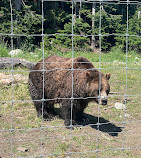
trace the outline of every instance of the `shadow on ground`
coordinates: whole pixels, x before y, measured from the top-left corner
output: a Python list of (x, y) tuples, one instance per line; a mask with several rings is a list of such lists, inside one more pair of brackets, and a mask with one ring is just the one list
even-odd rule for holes
[[(89, 126), (94, 129), (98, 130), (102, 132), (108, 133), (109, 135), (115, 137), (116, 135), (117, 137), (119, 133), (122, 132), (122, 128), (124, 127), (119, 127), (102, 117), (99, 117), (99, 127), (98, 124), (98, 117), (85, 113), (83, 113), (83, 119), (81, 118), (83, 120), (79, 121), (81, 120), (75, 120), (75, 121), (77, 125), (75, 126)], [(60, 113), (61, 109), (59, 108), (55, 108), (55, 116), (56, 116), (61, 119), (63, 119), (61, 115), (60, 116), (61, 111)]]
[(84, 116), (86, 118), (82, 121), (77, 121), (77, 123), (78, 125), (89, 126), (92, 128), (96, 129), (96, 130), (100, 129), (98, 130), (101, 131), (110, 134), (108, 135), (115, 137), (113, 136), (118, 136), (118, 133), (122, 132), (122, 127), (119, 127), (115, 125), (114, 124), (109, 122), (109, 120), (107, 120), (101, 117), (99, 117), (99, 124), (100, 122), (99, 127), (97, 123), (98, 123), (98, 117), (88, 114), (84, 113)]

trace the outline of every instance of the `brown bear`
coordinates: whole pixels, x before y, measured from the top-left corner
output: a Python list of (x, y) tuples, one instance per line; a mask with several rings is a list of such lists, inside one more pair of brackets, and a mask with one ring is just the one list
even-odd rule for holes
[(30, 94), (36, 108), (38, 116), (42, 116), (43, 111), (43, 118), (49, 118), (55, 115), (54, 104), (61, 103), (61, 113), (62, 117), (65, 121), (65, 126), (69, 126), (71, 123), (71, 116), (72, 118), (72, 124), (75, 124), (75, 119), (83, 119), (83, 112), (86, 107), (90, 101), (94, 101), (103, 105), (107, 105), (107, 97), (110, 90), (110, 86), (108, 82), (110, 78), (110, 74), (105, 75), (94, 68), (93, 64), (86, 58), (84, 57), (69, 58), (65, 58), (60, 56), (50, 56), (36, 64), (33, 69), (29, 74), (29, 86)]

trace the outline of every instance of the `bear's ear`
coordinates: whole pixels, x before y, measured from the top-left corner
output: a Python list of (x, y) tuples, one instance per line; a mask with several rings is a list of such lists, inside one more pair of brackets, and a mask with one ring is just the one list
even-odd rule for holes
[(112, 74), (108, 73), (106, 75), (107, 80), (109, 80), (111, 75)]

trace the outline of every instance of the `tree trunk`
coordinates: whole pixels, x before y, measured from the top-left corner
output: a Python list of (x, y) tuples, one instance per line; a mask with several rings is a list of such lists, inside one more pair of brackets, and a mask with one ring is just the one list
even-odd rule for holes
[(141, 11), (138, 11), (138, 19), (140, 19), (141, 13)]
[[(93, 30), (95, 25), (94, 20), (95, 11), (96, 7), (96, 3), (93, 3), (92, 8), (92, 16), (93, 14), (92, 21), (92, 30)], [(91, 47), (92, 51), (95, 51), (96, 47), (95, 49), (95, 39), (94, 35), (92, 35), (91, 42)]]
[[(16, 11), (19, 12), (21, 11), (21, 0), (15, 0), (16, 4)], [(21, 39), (20, 35), (17, 39), (17, 47), (19, 48), (21, 45)], [(16, 19), (18, 25), (19, 17), (20, 16), (16, 16)]]
[(16, 0), (16, 11), (21, 11), (21, 0)]
[(80, 0), (80, 4), (79, 15), (79, 20), (81, 18), (81, 14), (82, 6), (82, 2)]

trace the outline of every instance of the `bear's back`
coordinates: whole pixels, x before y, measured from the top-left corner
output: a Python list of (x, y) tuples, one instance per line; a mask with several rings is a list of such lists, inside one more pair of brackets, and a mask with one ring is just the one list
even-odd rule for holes
[[(72, 69), (72, 61), (73, 63), (73, 69), (91, 69), (95, 67), (93, 65), (87, 58), (83, 57), (78, 57), (71, 59), (73, 58), (67, 58), (59, 56), (52, 56), (48, 57), (43, 60), (42, 60), (34, 66), (33, 70), (42, 70), (44, 68), (46, 70), (62, 69)], [(44, 66), (43, 64), (44, 62)]]

